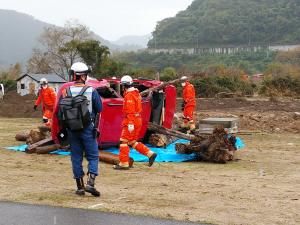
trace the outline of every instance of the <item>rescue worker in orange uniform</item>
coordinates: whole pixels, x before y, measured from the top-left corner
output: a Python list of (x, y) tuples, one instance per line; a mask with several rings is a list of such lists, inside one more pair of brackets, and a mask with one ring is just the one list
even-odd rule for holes
[(130, 150), (129, 145), (135, 149), (140, 153), (148, 157), (149, 159), (149, 167), (152, 166), (157, 156), (157, 154), (153, 152), (143, 144), (137, 141), (139, 137), (140, 132), (142, 125), (142, 119), (141, 115), (142, 109), (141, 96), (138, 89), (137, 89), (132, 86), (134, 80), (130, 76), (126, 75), (121, 78), (121, 84), (125, 89), (123, 110), (124, 118), (122, 124), (122, 131), (120, 141), (119, 164), (114, 166), (114, 169), (119, 170), (129, 170), (129, 154)]
[(189, 131), (191, 131), (195, 130), (194, 113), (196, 105), (195, 93), (195, 89), (193, 85), (189, 82), (187, 77), (185, 76), (184, 76), (181, 78), (182, 82), (181, 84), (183, 88), (183, 102), (182, 106), (183, 116), (183, 122), (182, 127), (185, 128), (189, 129)]
[(43, 121), (46, 126), (51, 126), (51, 121), (53, 113), (54, 106), (56, 99), (56, 94), (53, 88), (51, 87), (49, 87), (48, 82), (46, 78), (42, 78), (40, 81), (41, 88), (40, 88), (37, 99), (34, 106), (34, 110), (36, 110), (38, 106), (42, 103), (43, 115)]

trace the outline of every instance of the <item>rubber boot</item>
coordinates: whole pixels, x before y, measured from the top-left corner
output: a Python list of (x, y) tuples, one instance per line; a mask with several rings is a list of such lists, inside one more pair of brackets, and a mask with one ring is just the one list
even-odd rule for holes
[(75, 193), (80, 196), (85, 195), (84, 185), (83, 178), (78, 178), (76, 179), (77, 189)]
[(153, 164), (157, 156), (156, 152), (155, 154), (154, 152), (149, 158), (149, 162), (148, 166), (151, 167)]
[(98, 197), (100, 196), (100, 192), (96, 190), (96, 188), (94, 187), (96, 175), (94, 174), (89, 174), (86, 187), (85, 186), (85, 191), (93, 195), (93, 196)]

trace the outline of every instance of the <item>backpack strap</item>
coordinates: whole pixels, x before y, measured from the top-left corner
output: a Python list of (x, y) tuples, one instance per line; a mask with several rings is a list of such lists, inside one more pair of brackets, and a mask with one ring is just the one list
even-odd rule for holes
[(72, 97), (72, 94), (69, 86), (66, 90), (67, 97)]
[(84, 86), (81, 90), (78, 95), (79, 95), (79, 96), (84, 94), (87, 89), (91, 87), (89, 86)]

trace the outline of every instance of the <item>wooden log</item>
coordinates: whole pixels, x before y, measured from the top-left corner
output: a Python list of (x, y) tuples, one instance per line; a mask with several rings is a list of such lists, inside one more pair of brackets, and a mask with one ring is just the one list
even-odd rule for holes
[(148, 124), (148, 130), (152, 131), (156, 133), (159, 133), (176, 137), (183, 139), (189, 140), (193, 140), (195, 137), (194, 135), (186, 134), (174, 130), (168, 129), (162, 126), (154, 124), (150, 122)]
[[(119, 164), (119, 156), (115, 154), (103, 151), (100, 151), (99, 155), (99, 159), (102, 163), (103, 162), (110, 164), (115, 165)], [(132, 167), (134, 162), (134, 161), (130, 156), (129, 162), (129, 166)]]
[(29, 134), (19, 133), (20, 134), (16, 134), (15, 139), (18, 141), (27, 142), (25, 141), (29, 138)]
[(47, 138), (45, 139), (40, 141), (36, 143), (29, 145), (27, 149), (24, 151), (29, 154), (36, 153), (36, 148), (42, 146), (50, 145), (54, 144), (54, 140), (53, 142), (52, 138)]
[(54, 145), (41, 146), (36, 148), (36, 153), (39, 154), (47, 154), (53, 151), (55, 151), (59, 149), (60, 149), (60, 145), (58, 144), (52, 144)]
[(42, 140), (46, 139), (46, 135), (43, 133), (35, 130), (31, 130), (29, 134), (29, 138), (26, 140), (27, 144), (32, 144), (42, 141)]
[(154, 147), (165, 147), (171, 143), (172, 143), (178, 139), (178, 138), (175, 137), (162, 134), (154, 133), (156, 134), (151, 134), (149, 138), (149, 144), (150, 144)]
[[(152, 92), (164, 89), (166, 86), (170, 85), (174, 85), (174, 84), (182, 82), (182, 79), (178, 78), (180, 79), (171, 80), (173, 81), (164, 82), (158, 86), (151, 88), (148, 89), (140, 93), (142, 97), (143, 96), (147, 96), (150, 92)], [(197, 72), (199, 73), (195, 73), (193, 74), (187, 75), (188, 78), (186, 79), (193, 79), (195, 77), (204, 76), (207, 74), (203, 72)], [(179, 75), (179, 77), (183, 76), (185, 75)]]

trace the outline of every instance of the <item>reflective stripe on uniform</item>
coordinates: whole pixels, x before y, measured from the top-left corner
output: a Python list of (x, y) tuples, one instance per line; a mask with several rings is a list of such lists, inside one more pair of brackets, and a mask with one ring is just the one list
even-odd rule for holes
[[(86, 96), (89, 103), (88, 105), (88, 109), (91, 114), (92, 112), (92, 95), (93, 89), (94, 88), (90, 87), (84, 92), (84, 96)], [(72, 96), (73, 97), (77, 96), (79, 94), (83, 87), (81, 86), (71, 86), (70, 89)]]

